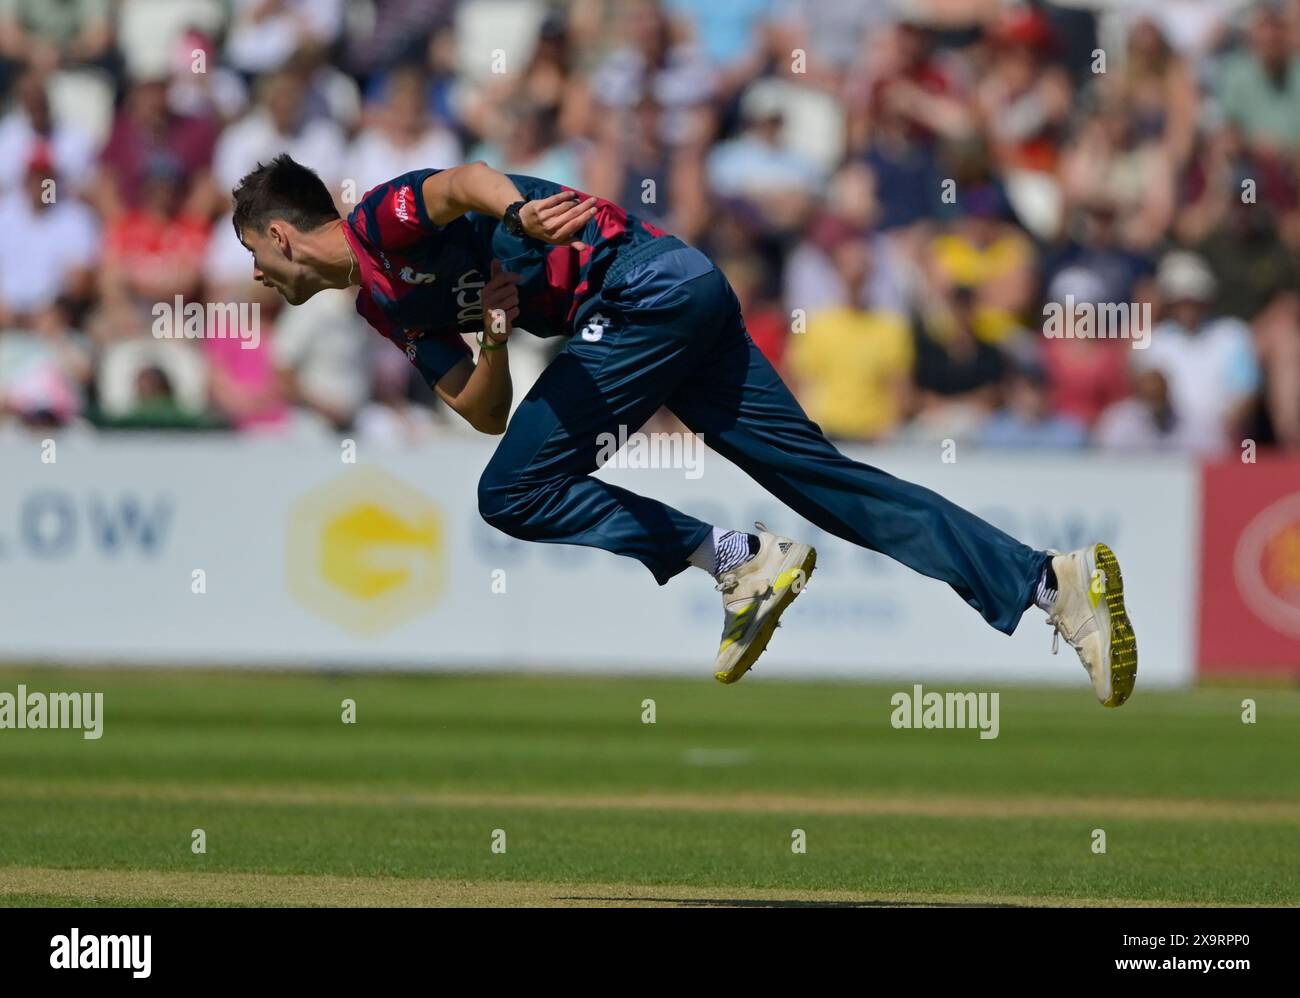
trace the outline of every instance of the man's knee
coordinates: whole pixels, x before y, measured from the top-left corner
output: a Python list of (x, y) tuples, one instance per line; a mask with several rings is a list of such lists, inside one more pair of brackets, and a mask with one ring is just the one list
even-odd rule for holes
[(517, 502), (511, 498), (511, 491), (517, 477), (507, 469), (497, 466), (495, 462), (490, 461), (480, 477), (477, 493), (478, 509), (483, 520), (493, 527), (509, 534), (519, 524), (520, 514)]
[(480, 478), (478, 488), (478, 506), (481, 517), (491, 526), (514, 537), (522, 539), (535, 539), (544, 532), (545, 518), (541, 509), (556, 489), (556, 484), (534, 481), (506, 463), (489, 462)]

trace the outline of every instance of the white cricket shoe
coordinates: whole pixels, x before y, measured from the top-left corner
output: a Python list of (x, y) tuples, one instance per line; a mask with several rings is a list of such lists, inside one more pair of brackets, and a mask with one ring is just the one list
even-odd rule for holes
[(1047, 621), (1054, 628), (1053, 653), (1057, 653), (1059, 640), (1062, 636), (1077, 652), (1090, 677), (1097, 697), (1104, 706), (1117, 707), (1125, 703), (1133, 691), (1137, 670), (1136, 640), (1124, 606), (1122, 578), (1116, 556), (1106, 544), (1098, 543), (1090, 547), (1054, 556), (1052, 564), (1058, 583), (1058, 595)]
[(812, 547), (768, 532), (762, 523), (756, 523), (760, 544), (758, 553), (735, 569), (720, 575), (716, 587), (723, 595), (725, 617), (722, 638), (715, 663), (715, 678), (726, 684), (735, 683), (749, 670), (765, 649), (784, 611), (801, 592), (816, 566), (816, 551)]

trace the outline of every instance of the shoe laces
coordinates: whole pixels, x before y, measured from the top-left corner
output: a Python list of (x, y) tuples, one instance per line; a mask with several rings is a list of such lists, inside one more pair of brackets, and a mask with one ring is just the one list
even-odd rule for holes
[(1081, 642), (1077, 642), (1067, 631), (1064, 625), (1062, 616), (1054, 612), (1048, 617), (1046, 623), (1053, 628), (1052, 652), (1055, 656), (1058, 652), (1060, 638), (1064, 637), (1067, 643), (1078, 652), (1082, 647)]

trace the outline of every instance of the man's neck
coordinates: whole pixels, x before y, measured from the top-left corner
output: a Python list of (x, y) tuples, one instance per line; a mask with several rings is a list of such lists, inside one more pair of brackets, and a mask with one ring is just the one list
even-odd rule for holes
[(312, 234), (304, 249), (305, 260), (320, 277), (325, 287), (341, 289), (360, 283), (360, 268), (345, 234), (343, 219), (328, 223)]

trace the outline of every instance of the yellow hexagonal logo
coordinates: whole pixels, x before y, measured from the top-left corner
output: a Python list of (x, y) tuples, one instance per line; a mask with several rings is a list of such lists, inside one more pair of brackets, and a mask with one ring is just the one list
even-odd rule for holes
[(307, 609), (354, 633), (371, 635), (386, 631), (435, 605), (441, 595), (445, 563), (442, 516), (429, 497), (379, 468), (360, 466), (310, 492), (291, 506), (287, 531), (287, 585), (292, 596)]

